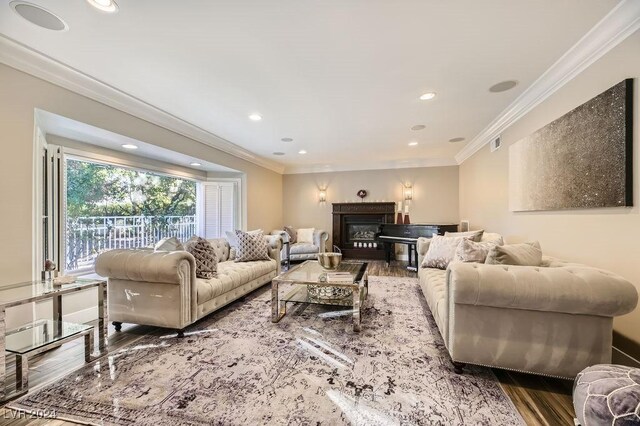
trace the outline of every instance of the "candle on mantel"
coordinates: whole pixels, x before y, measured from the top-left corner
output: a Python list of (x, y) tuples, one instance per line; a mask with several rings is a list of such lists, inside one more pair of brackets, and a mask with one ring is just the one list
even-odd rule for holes
[(409, 212), (409, 206), (407, 205), (405, 205), (404, 210), (405, 214), (408, 214)]

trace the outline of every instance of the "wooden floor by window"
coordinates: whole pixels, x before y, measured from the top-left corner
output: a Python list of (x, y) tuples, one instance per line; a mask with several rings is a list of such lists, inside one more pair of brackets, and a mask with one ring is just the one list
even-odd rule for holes
[[(571, 397), (572, 389), (572, 381), (494, 369), (495, 374), (501, 386), (529, 425), (572, 425), (574, 416)], [(83, 342), (75, 341), (33, 359), (30, 364), (30, 384), (31, 388), (47, 383), (84, 364)], [(122, 332), (118, 333), (110, 326), (109, 335), (109, 351), (114, 352), (137, 341), (146, 335), (152, 334), (163, 335), (173, 331), (151, 327), (124, 324)], [(2, 406), (0, 410), (0, 425), (25, 426), (49, 426), (74, 425), (75, 423), (52, 419), (16, 418), (16, 413)], [(389, 267), (382, 261), (370, 261), (369, 276), (403, 276), (416, 277), (415, 272), (408, 271), (404, 262), (395, 262)], [(7, 377), (14, 375), (13, 357), (7, 357)]]

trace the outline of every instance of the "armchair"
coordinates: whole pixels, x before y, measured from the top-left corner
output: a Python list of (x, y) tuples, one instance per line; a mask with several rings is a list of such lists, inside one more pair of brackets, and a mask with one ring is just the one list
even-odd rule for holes
[[(284, 246), (281, 258), (286, 259), (289, 254), (289, 261), (295, 261), (312, 260), (317, 258), (317, 254), (326, 252), (326, 246), (329, 236), (328, 232), (323, 230), (315, 229), (313, 235), (313, 243), (301, 242), (290, 243), (289, 234), (283, 230), (275, 230), (271, 232), (271, 235), (279, 235), (283, 240)], [(287, 245), (289, 245), (287, 254), (286, 254)]]

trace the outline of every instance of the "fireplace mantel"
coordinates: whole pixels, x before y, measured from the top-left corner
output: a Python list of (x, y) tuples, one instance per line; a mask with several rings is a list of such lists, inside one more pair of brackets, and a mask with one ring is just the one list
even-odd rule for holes
[[(395, 206), (395, 202), (351, 202), (349, 203), (333, 203), (333, 227), (332, 234), (333, 244), (340, 248), (345, 258), (375, 259), (384, 259), (384, 253), (383, 247), (369, 248), (358, 248), (354, 246), (354, 240), (353, 229), (361, 230), (364, 229), (376, 230), (381, 223), (394, 223)], [(373, 239), (365, 241), (375, 242)]]

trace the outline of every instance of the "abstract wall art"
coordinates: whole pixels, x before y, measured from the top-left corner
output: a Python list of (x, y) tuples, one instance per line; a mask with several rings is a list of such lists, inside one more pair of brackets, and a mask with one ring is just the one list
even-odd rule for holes
[(511, 211), (532, 211), (632, 206), (632, 180), (633, 79), (626, 79), (509, 147), (509, 202)]

